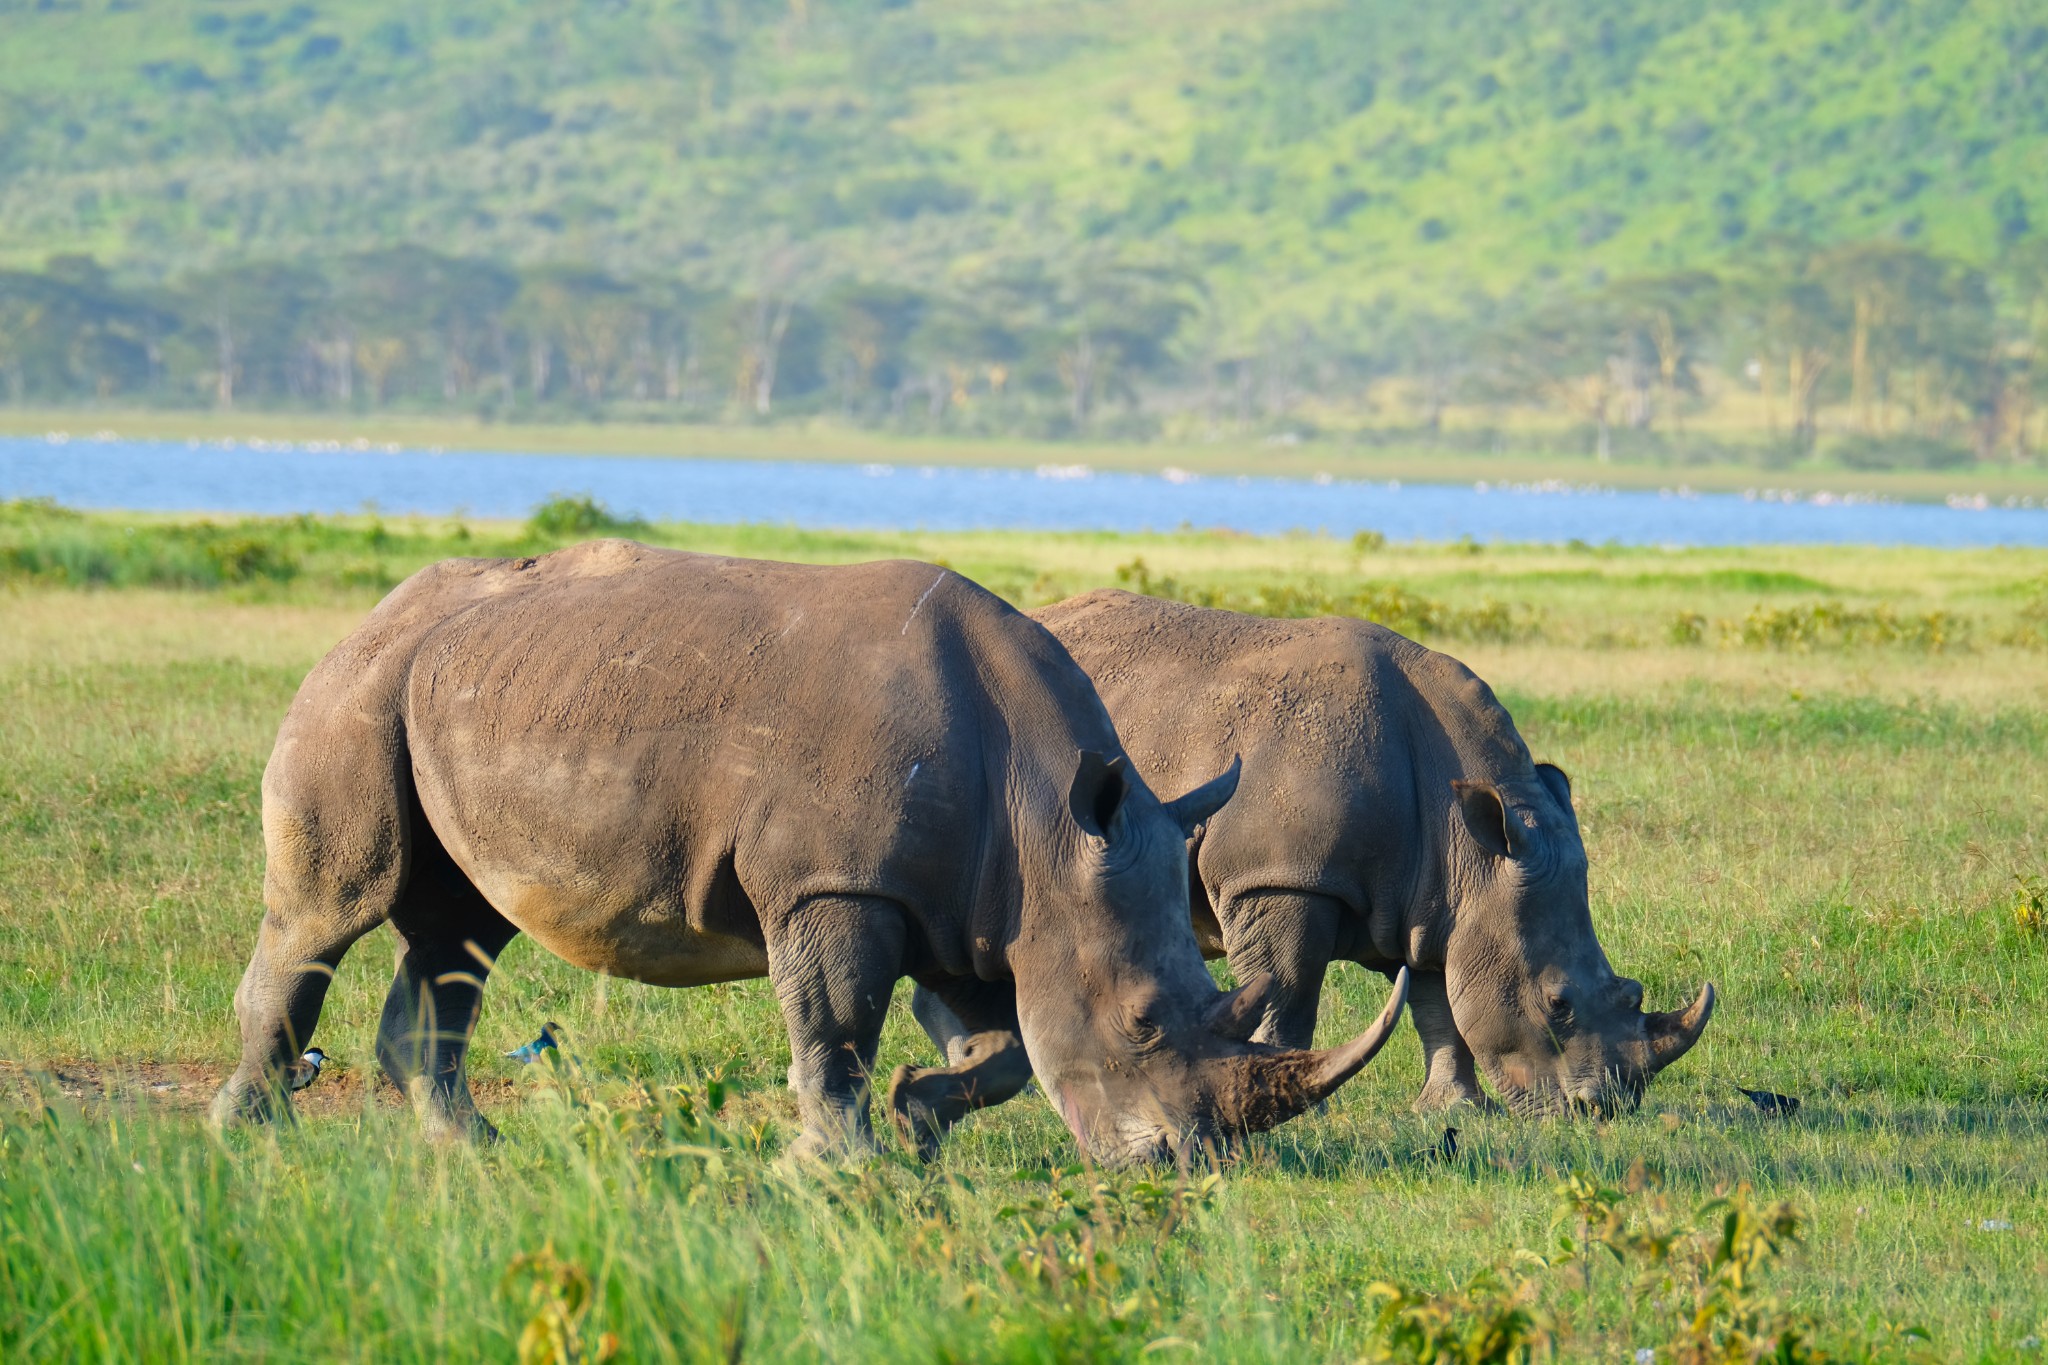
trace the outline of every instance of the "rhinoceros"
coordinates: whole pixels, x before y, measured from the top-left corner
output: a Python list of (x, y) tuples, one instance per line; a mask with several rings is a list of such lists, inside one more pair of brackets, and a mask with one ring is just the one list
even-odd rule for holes
[[(1310, 1042), (1327, 963), (1343, 959), (1380, 971), (1412, 970), (1410, 1004), (1428, 1068), (1417, 1110), (1487, 1102), (1479, 1072), (1509, 1109), (1529, 1113), (1591, 1107), (1602, 1112), (1639, 1103), (1646, 1080), (1696, 1044), (1716, 1004), (1711, 982), (1681, 1011), (1645, 1014), (1641, 983), (1615, 975), (1595, 933), (1588, 900), (1587, 863), (1566, 775), (1554, 765), (1534, 763), (1507, 710), (1466, 666), (1373, 623), (1350, 619), (1271, 620), (1103, 589), (1034, 611), (1091, 676), (1141, 774), (1169, 785), (1242, 753), (1244, 782), (1191, 846), (1191, 905), (1202, 948), (1269, 990), (1255, 1039), (1297, 1048)], [(936, 1042), (957, 1052), (961, 1030), (937, 1001), (920, 995), (912, 1006)]]
[(1249, 996), (1217, 992), (1190, 928), (1183, 840), (1231, 796), (1235, 768), (1164, 804), (1132, 770), (1090, 682), (1046, 630), (950, 570), (909, 561), (815, 568), (678, 552), (604, 540), (525, 560), (447, 560), (403, 582), (310, 673), (288, 711), (263, 780), (266, 915), (236, 999), (244, 1052), (211, 1111), (221, 1125), (289, 1112), (279, 1076), (311, 1039), (332, 972), (352, 943), (385, 921), (396, 930), (400, 958), (378, 1031), (378, 1060), (435, 1135), (490, 1136), (465, 1079), (465, 1055), (494, 959), (518, 932), (583, 968), (670, 987), (769, 977), (787, 1025), (802, 1131), (791, 1151), (812, 1156), (870, 1146), (868, 1079), (895, 981), (908, 974), (986, 1038), (982, 1056), (905, 1093), (936, 1126), (1017, 1091), (1034, 1070), (1079, 1143), (1104, 1163), (1144, 1160), (1280, 1122), (1318, 1102), (1370, 1060), (1398, 1019), (1399, 993), (1376, 1025), (1348, 1046), (1315, 1053), (1250, 1042)]

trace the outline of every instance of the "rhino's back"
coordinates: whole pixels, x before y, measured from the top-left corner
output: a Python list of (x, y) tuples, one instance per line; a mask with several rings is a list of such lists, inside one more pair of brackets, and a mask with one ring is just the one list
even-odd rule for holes
[[(1061, 720), (1060, 669), (1093, 693), (1050, 637), (981, 589), (936, 566), (902, 562), (822, 568), (688, 554), (613, 541), (588, 544), (536, 559), (437, 565), (399, 588), (338, 656), (379, 659), (378, 669), (325, 681), (399, 721), (421, 810), (450, 854), (498, 910), (557, 953), (579, 964), (675, 985), (758, 972), (758, 909), (828, 892), (888, 896), (920, 911), (972, 904), (986, 822), (1000, 814), (986, 755), (1010, 742), (990, 729)], [(389, 698), (364, 694), (362, 679), (396, 669), (403, 683)]]
[(1529, 767), (1526, 749), (1488, 687), (1460, 663), (1376, 624), (1347, 618), (1269, 619), (1103, 590), (1034, 611), (1094, 680), (1128, 750), (1154, 787), (1172, 790), (1240, 753), (1246, 762), (1239, 793), (1214, 820), (1201, 849), (1201, 875), (1212, 897), (1272, 886), (1325, 891), (1363, 911), (1375, 900), (1374, 886), (1419, 845), (1438, 838), (1444, 803), (1421, 795), (1458, 776)]

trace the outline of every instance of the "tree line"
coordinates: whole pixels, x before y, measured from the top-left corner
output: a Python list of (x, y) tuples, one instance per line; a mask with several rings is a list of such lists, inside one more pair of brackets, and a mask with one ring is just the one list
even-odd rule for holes
[(1245, 320), (1190, 272), (1084, 248), (1063, 259), (996, 262), (932, 288), (818, 276), (799, 245), (769, 251), (747, 283), (729, 290), (566, 265), (513, 266), (406, 246), (315, 264), (266, 260), (226, 265), (160, 284), (126, 283), (86, 256), (53, 257), (43, 269), (0, 272), (0, 383), (9, 402), (467, 412), (505, 420), (545, 416), (760, 421), (823, 415), (894, 430), (1043, 438), (1316, 434), (1472, 442), (1541, 422), (1604, 458), (1646, 450), (1712, 454), (1726, 447), (1793, 459), (1820, 449), (1856, 464), (1931, 464), (2040, 459), (2048, 294), (2048, 240), (2025, 239), (1987, 271), (1892, 240), (1766, 253), (1742, 269), (1633, 277), (1436, 309), (1390, 303), (1319, 320)]

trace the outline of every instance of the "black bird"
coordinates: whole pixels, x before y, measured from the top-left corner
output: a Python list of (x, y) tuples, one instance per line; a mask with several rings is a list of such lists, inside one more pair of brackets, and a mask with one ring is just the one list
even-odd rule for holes
[(1446, 1164), (1455, 1159), (1459, 1150), (1457, 1138), (1459, 1130), (1454, 1127), (1446, 1127), (1441, 1138), (1424, 1158), (1426, 1164)]
[(1737, 1090), (1748, 1098), (1760, 1112), (1773, 1117), (1790, 1117), (1798, 1112), (1802, 1102), (1796, 1097), (1738, 1086)]

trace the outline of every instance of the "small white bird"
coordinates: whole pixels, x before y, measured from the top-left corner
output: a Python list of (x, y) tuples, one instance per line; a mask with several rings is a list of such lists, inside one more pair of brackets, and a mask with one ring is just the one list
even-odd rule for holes
[(556, 1035), (559, 1025), (549, 1020), (544, 1025), (538, 1038), (504, 1054), (506, 1058), (528, 1066), (539, 1060), (544, 1053), (558, 1048)]
[(293, 1092), (301, 1091), (313, 1084), (326, 1060), (326, 1055), (320, 1048), (313, 1048), (306, 1051), (299, 1060), (287, 1067), (286, 1076), (289, 1090)]

